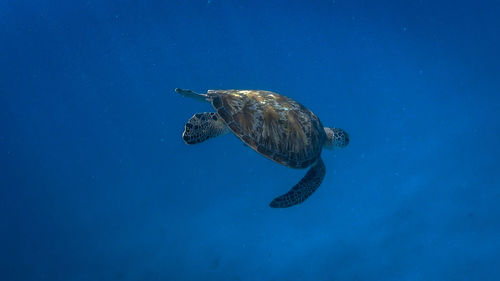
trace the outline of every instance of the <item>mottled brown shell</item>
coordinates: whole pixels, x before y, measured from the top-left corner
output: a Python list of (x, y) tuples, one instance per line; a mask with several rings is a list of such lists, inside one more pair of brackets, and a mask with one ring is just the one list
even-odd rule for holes
[(269, 91), (247, 90), (210, 90), (207, 94), (218, 114), (226, 123), (233, 133), (248, 145), (261, 154), (281, 164), (294, 168), (305, 168), (311, 165), (320, 155), (326, 136), (322, 124), (316, 115), (299, 103), (287, 97)]

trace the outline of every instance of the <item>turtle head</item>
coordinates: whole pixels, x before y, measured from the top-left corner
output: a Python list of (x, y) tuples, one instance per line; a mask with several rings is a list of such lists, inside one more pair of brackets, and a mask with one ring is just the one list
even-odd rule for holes
[(338, 128), (334, 128), (324, 127), (325, 132), (327, 137), (324, 144), (324, 148), (329, 149), (342, 148), (348, 145), (349, 141), (349, 135), (343, 130)]

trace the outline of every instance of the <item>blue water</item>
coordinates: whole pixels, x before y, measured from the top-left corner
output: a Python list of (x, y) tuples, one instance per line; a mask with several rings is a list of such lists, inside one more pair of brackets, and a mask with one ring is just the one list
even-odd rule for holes
[[(496, 1), (362, 1), (354, 0), (316, 1), (36, 1), (0, 1), (0, 280), (270, 280), (500, 280), (500, 3)], [(322, 152), (328, 172), (321, 187), (303, 204), (287, 209), (269, 209), (269, 202), (299, 181), (306, 171), (286, 168), (259, 156), (231, 134), (193, 146), (185, 145), (180, 137), (185, 123), (196, 112), (211, 111), (210, 105), (184, 98), (172, 92), (176, 86), (204, 92), (209, 89), (266, 89), (294, 98), (315, 112), (325, 125), (344, 128), (350, 134), (351, 144), (342, 150)]]

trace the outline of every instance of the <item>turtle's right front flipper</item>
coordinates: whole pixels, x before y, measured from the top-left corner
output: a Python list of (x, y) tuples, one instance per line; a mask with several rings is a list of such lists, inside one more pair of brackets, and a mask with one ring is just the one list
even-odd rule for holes
[(207, 98), (208, 98), (206, 94), (200, 94), (188, 89), (185, 89), (175, 88), (175, 92), (176, 92), (186, 97), (192, 98), (200, 101), (207, 102), (208, 102)]
[(185, 127), (182, 137), (186, 144), (195, 144), (200, 143), (210, 138), (229, 133), (229, 129), (222, 119), (214, 112), (206, 112), (204, 113), (197, 113), (190, 118)]
[(276, 198), (270, 203), (270, 207), (275, 208), (286, 208), (301, 203), (307, 199), (321, 184), (326, 172), (325, 165), (320, 157), (316, 162), (308, 171), (304, 177), (291, 189), (287, 193), (280, 196)]

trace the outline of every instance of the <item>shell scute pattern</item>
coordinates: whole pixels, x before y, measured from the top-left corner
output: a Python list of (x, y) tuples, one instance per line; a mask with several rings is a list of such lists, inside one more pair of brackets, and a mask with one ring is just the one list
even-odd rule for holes
[(312, 164), (319, 157), (326, 136), (322, 124), (316, 115), (300, 104), (293, 100), (281, 95), (267, 91), (241, 90), (210, 90), (207, 94), (217, 112), (236, 136), (259, 153), (281, 164), (294, 168), (304, 168)]

